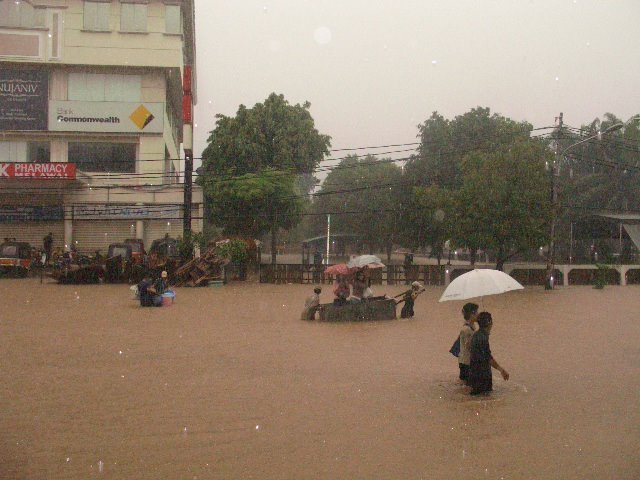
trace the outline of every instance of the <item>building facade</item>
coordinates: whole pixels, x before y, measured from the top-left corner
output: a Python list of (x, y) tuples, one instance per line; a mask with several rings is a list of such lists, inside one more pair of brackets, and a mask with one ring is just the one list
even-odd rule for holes
[[(183, 74), (185, 66), (192, 66), (191, 89), (196, 100), (194, 21), (193, 0), (0, 0), (0, 239), (8, 237), (40, 247), (44, 236), (51, 231), (54, 237), (54, 246), (89, 253), (99, 249), (105, 254), (109, 244), (129, 238), (142, 238), (146, 245), (168, 233), (172, 237), (181, 236), (183, 229), (183, 187), (181, 169)], [(194, 186), (192, 209), (192, 230), (202, 231), (202, 191)]]

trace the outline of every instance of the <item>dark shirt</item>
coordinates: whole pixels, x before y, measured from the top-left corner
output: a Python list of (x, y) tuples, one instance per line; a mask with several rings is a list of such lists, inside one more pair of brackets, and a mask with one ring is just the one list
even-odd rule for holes
[(486, 391), (491, 390), (492, 382), (491, 362), (492, 358), (489, 342), (489, 336), (485, 329), (480, 329), (472, 335), (470, 350), (470, 383), (474, 391)]
[(151, 285), (148, 281), (143, 280), (138, 284), (138, 288), (140, 303), (140, 305), (144, 307), (149, 306), (153, 306), (153, 296), (148, 290)]
[(159, 278), (155, 281), (154, 286), (154, 288), (157, 295), (161, 295), (166, 292), (166, 291), (168, 287), (167, 283), (164, 279), (160, 278)]

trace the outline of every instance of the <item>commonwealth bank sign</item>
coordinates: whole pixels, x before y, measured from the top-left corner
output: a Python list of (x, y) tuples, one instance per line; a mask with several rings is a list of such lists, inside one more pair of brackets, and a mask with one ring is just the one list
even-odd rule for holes
[(49, 101), (49, 131), (86, 132), (128, 133), (162, 133), (164, 128), (163, 122), (164, 118), (164, 103), (149, 103), (65, 101)]

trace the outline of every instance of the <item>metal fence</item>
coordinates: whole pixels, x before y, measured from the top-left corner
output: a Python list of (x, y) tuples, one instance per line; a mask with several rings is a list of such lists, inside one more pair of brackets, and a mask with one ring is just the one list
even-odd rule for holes
[[(467, 265), (414, 265), (407, 267), (400, 265), (388, 265), (383, 268), (370, 270), (371, 283), (375, 285), (408, 285), (417, 280), (424, 285), (436, 286), (445, 284), (445, 279), (448, 274), (450, 281), (474, 268)], [(262, 264), (259, 271), (259, 279), (260, 283), (285, 284), (332, 284), (336, 276), (323, 273), (326, 266), (320, 266), (296, 264)], [(541, 268), (523, 268), (513, 268), (509, 274), (523, 285), (544, 285), (546, 278), (546, 270)], [(596, 270), (587, 270), (573, 269), (569, 274), (569, 285), (589, 285), (594, 283)], [(620, 273), (612, 268), (604, 273), (607, 284), (617, 285), (621, 283)], [(626, 274), (626, 284), (640, 284), (640, 269), (630, 269)], [(556, 268), (554, 275), (556, 286), (564, 283), (563, 273)]]
[[(445, 266), (429, 265), (416, 265), (406, 268), (400, 265), (390, 265), (380, 269), (372, 269), (370, 273), (371, 283), (375, 285), (385, 284), (390, 285), (407, 285), (414, 281), (418, 281), (426, 285), (443, 285), (445, 278)], [(261, 283), (285, 284), (289, 283), (302, 284), (332, 284), (336, 276), (323, 273), (326, 266), (320, 266), (296, 264), (280, 264), (270, 265), (261, 265), (259, 278)]]

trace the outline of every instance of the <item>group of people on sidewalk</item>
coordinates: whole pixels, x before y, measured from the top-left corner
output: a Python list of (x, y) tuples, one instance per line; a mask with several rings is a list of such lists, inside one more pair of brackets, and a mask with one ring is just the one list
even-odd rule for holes
[[(493, 356), (490, 347), (489, 338), (493, 323), (492, 316), (488, 311), (478, 313), (479, 307), (476, 303), (468, 303), (463, 306), (462, 313), (465, 321), (460, 330), (458, 359), (459, 365), (459, 378), (466, 385), (471, 387), (471, 395), (477, 395), (492, 392), (492, 367), (500, 372), (504, 380), (509, 380), (509, 373), (502, 367), (498, 363)], [(473, 327), (476, 322), (479, 328)], [(454, 347), (451, 351), (455, 356)]]

